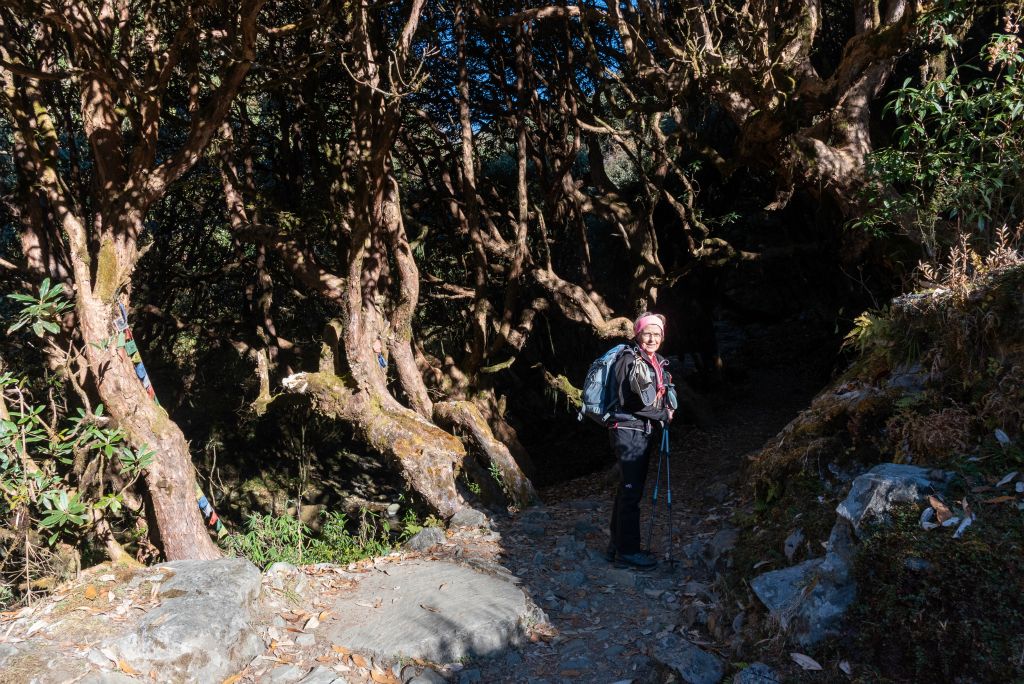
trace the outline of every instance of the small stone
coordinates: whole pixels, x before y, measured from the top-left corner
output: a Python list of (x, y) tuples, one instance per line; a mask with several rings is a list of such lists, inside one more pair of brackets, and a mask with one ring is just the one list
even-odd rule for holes
[(618, 659), (624, 652), (625, 648), (622, 644), (613, 644), (604, 650), (604, 656), (610, 660)]
[(572, 588), (578, 588), (583, 586), (586, 582), (586, 577), (583, 572), (576, 570), (561, 574), (560, 582), (565, 585)]
[(578, 670), (583, 671), (592, 669), (594, 666), (594, 662), (589, 658), (585, 656), (581, 656), (579, 657), (571, 658), (564, 661), (560, 664), (561, 670)]
[(283, 665), (272, 669), (262, 681), (266, 684), (294, 684), (303, 679), (305, 671), (293, 665)]
[(299, 635), (295, 638), (295, 642), (298, 646), (303, 648), (310, 647), (314, 646), (316, 642), (313, 634), (304, 633)]
[(733, 684), (780, 684), (781, 680), (776, 672), (764, 663), (755, 662), (734, 676), (732, 680)]
[(420, 674), (409, 681), (408, 684), (446, 684), (446, 678), (431, 668), (425, 668)]
[(338, 678), (336, 673), (323, 666), (319, 666), (315, 668), (300, 681), (299, 684), (331, 684), (344, 681)]
[(542, 524), (529, 522), (522, 524), (521, 529), (522, 533), (532, 537), (543, 537), (546, 533), (547, 528)]
[[(107, 667), (111, 665), (111, 660), (104, 655), (96, 648), (91, 648), (87, 654), (87, 660), (94, 665), (101, 667)], [(2, 649), (4, 645), (0, 645), (0, 649)], [(2, 650), (0, 650), (0, 655), (2, 655)]]
[(585, 538), (589, 535), (595, 534), (601, 531), (601, 528), (590, 522), (581, 520), (576, 522), (574, 526), (574, 535), (577, 539), (581, 539)]
[(914, 572), (926, 572), (932, 569), (932, 564), (926, 560), (915, 557), (910, 557), (905, 560), (904, 564), (907, 569)]
[(482, 681), (482, 675), (480, 669), (467, 669), (460, 672), (458, 680), (459, 684), (475, 684)]

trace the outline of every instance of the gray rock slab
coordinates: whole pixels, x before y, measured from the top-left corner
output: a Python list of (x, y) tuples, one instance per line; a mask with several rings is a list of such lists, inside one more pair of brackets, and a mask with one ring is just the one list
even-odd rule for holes
[(494, 655), (512, 644), (519, 644), (529, 623), (546, 618), (517, 586), (503, 577), (486, 574), (454, 563), (416, 560), (388, 565), (362, 576), (354, 575), (359, 585), (339, 601), (333, 613), (344, 617), (324, 628), (324, 641), (342, 645), (358, 652), (369, 653), (386, 660), (409, 658), (438, 663), (454, 662), (466, 657)]
[(261, 588), (261, 574), (248, 560), (241, 558), (208, 561), (175, 561), (154, 566), (169, 576), (160, 586), (161, 605), (148, 612), (138, 623), (132, 632), (118, 638), (110, 646), (136, 670), (144, 672), (155, 670), (169, 681), (190, 681), (205, 682), (220, 681), (245, 667), (264, 647), (253, 626), (252, 614)]
[(888, 463), (878, 465), (856, 478), (847, 497), (838, 505), (836, 512), (858, 530), (863, 523), (873, 518), (884, 517), (895, 504), (919, 501), (930, 494), (942, 491), (956, 474), (951, 472), (901, 464)]
[(725, 666), (722, 660), (675, 634), (669, 634), (657, 640), (652, 649), (650, 657), (662, 667), (674, 671), (687, 684), (718, 684), (724, 676)]

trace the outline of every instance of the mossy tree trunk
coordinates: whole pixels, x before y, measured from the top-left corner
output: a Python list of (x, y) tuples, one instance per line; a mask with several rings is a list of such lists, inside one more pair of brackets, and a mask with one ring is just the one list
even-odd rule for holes
[[(215, 558), (221, 555), (207, 532), (196, 503), (195, 480), (188, 444), (180, 429), (148, 395), (127, 355), (117, 347), (114, 321), (120, 306), (130, 304), (131, 279), (139, 256), (139, 240), (148, 210), (199, 160), (239, 90), (255, 56), (258, 14), (265, 0), (243, 0), (236, 12), (225, 15), (151, 6), (146, 11), (147, 40), (135, 42), (134, 11), (121, 2), (71, 2), (60, 11), (31, 6), (0, 14), (0, 78), (4, 90), (2, 103), (16, 135), (18, 173), (42, 194), (45, 216), (33, 224), (46, 232), (48, 242), (28, 235), (22, 244), (48, 245), (58, 258), (34, 255), (33, 262), (68, 264), (66, 282), (74, 292), (77, 335), (97, 395), (134, 449), (155, 451), (154, 463), (142, 474), (157, 526), (156, 537), (167, 559)], [(169, 85), (175, 75), (191, 83), (188, 128), (177, 147), (158, 150), (163, 110), (170, 105)], [(228, 58), (205, 73), (200, 68), (199, 35), (214, 36)], [(82, 130), (67, 117), (55, 118), (53, 113), (77, 99)], [(88, 142), (88, 150), (77, 148), (78, 135)], [(51, 278), (63, 275), (59, 269), (49, 269)], [(138, 67), (135, 73), (125, 72), (128, 64)]]

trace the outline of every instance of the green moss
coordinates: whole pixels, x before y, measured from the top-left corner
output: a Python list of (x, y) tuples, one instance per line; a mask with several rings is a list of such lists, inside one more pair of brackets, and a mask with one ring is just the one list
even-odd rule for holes
[(986, 507), (984, 513), (960, 540), (953, 540), (949, 529), (926, 531), (917, 526), (918, 508), (910, 505), (897, 511), (891, 525), (870, 528), (856, 559), (855, 570), (859, 588), (859, 599), (849, 618), (855, 634), (858, 660), (871, 663), (892, 678), (909, 681), (1019, 681), (1024, 674), (1020, 660), (1024, 638), (1024, 518), (1015, 506)]
[(96, 295), (102, 302), (112, 302), (119, 286), (119, 263), (116, 247), (112, 241), (105, 239), (101, 243), (97, 261), (96, 282), (94, 289)]

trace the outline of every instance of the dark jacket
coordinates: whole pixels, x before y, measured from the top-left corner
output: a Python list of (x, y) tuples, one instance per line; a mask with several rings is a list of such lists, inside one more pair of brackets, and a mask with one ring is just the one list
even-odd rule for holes
[[(618, 388), (618, 401), (612, 412), (619, 418), (628, 420), (630, 416), (636, 419), (667, 422), (669, 418), (664, 394), (658, 397), (651, 406), (645, 406), (642, 399), (630, 386), (630, 377), (635, 363), (645, 363), (652, 366), (644, 353), (634, 344), (621, 354), (616, 362), (614, 369), (614, 375)], [(668, 363), (662, 356), (656, 353), (655, 356), (662, 369), (665, 386), (672, 386), (672, 379), (666, 367)]]

